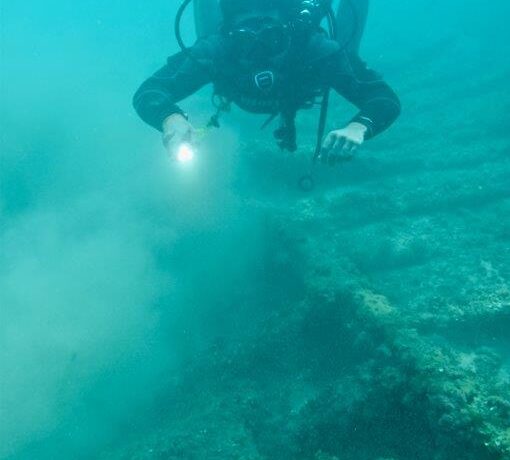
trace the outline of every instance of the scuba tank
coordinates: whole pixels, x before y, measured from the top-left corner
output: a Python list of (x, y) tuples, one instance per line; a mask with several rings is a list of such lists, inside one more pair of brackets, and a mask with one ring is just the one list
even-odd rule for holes
[[(353, 53), (358, 53), (364, 31), (368, 13), (370, 0), (337, 0), (332, 2), (334, 11), (336, 11), (336, 17), (338, 34), (337, 39), (341, 45), (346, 47), (347, 51)], [(220, 0), (193, 0), (195, 27), (197, 38), (202, 38), (217, 33), (221, 27), (222, 18), (220, 4)], [(307, 4), (313, 4), (313, 0), (303, 3), (303, 9), (307, 8)]]
[(366, 24), (369, 10), (370, 0), (339, 0), (336, 10), (337, 30), (337, 39), (341, 46), (345, 48), (348, 53), (354, 54), (358, 55)]
[(195, 26), (197, 38), (203, 38), (218, 32), (222, 21), (220, 5), (220, 0), (194, 0), (193, 3)]

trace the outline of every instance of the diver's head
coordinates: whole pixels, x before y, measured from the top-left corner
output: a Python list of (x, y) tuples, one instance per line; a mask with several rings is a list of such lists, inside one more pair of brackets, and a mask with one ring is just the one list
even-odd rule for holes
[(288, 27), (289, 12), (296, 0), (222, 0), (221, 4), (224, 21), (224, 32), (227, 37), (231, 50), (236, 57), (252, 61), (258, 61), (277, 56), (286, 52), (290, 45), (290, 32)]

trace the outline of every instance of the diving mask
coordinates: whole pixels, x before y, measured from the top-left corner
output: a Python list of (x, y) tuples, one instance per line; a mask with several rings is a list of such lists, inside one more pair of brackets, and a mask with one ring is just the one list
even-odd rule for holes
[(290, 35), (287, 26), (273, 18), (251, 18), (237, 24), (236, 27), (230, 30), (227, 35), (231, 51), (235, 57), (242, 59), (257, 60), (274, 57), (279, 55), (286, 51), (290, 45)]

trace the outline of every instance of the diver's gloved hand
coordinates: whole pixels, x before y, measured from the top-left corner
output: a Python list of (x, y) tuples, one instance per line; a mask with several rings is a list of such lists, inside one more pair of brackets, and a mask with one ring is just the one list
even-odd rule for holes
[(184, 144), (194, 145), (196, 141), (196, 131), (189, 121), (181, 114), (173, 114), (166, 119), (163, 124), (163, 143), (170, 157), (174, 158), (180, 147)]
[(347, 161), (351, 160), (359, 147), (364, 143), (366, 133), (368, 129), (365, 125), (356, 122), (352, 122), (345, 128), (330, 132), (326, 137), (323, 143), (320, 158), (322, 162), (333, 165), (339, 162)]

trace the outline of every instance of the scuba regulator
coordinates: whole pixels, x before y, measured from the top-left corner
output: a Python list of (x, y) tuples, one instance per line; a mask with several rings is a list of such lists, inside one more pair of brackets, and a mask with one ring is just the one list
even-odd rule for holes
[(303, 0), (299, 6), (298, 12), (294, 21), (295, 26), (299, 26), (305, 29), (309, 29), (313, 27), (319, 27), (322, 20), (325, 16), (327, 16), (331, 9), (331, 1), (309, 0)]

